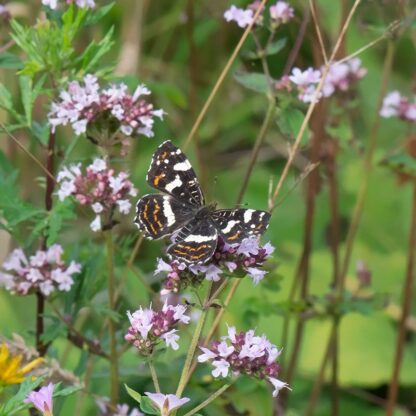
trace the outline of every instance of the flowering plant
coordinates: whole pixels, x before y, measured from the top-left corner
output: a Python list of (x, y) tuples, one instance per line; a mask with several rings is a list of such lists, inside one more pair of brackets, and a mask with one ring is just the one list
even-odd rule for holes
[(91, 222), (90, 227), (93, 231), (99, 231), (112, 226), (115, 209), (121, 214), (125, 215), (129, 213), (131, 208), (131, 204), (129, 198), (137, 195), (137, 191), (128, 179), (128, 174), (122, 171), (116, 175), (113, 169), (108, 167), (106, 160), (102, 159), (95, 159), (93, 163), (87, 166), (83, 175), (81, 169), (81, 164), (73, 165), (64, 168), (58, 173), (57, 180), (60, 187), (57, 192), (59, 199), (62, 201), (70, 196), (74, 196), (77, 201), (82, 205), (90, 205), (93, 211), (96, 215), (95, 219)]
[(73, 275), (81, 272), (81, 265), (73, 260), (67, 266), (61, 257), (64, 251), (60, 245), (56, 244), (51, 246), (46, 250), (39, 250), (32, 256), (28, 259), (22, 249), (15, 249), (5, 261), (2, 267), (5, 271), (0, 273), (0, 285), (12, 293), (20, 295), (25, 295), (38, 291), (47, 297), (56, 290), (69, 292), (74, 282)]

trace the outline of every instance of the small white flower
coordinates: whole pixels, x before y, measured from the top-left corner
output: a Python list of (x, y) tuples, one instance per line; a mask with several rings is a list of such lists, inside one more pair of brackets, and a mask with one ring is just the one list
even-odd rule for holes
[(98, 214), (95, 219), (90, 223), (90, 227), (92, 231), (96, 232), (100, 231), (102, 226), (101, 223), (101, 218)]
[(101, 172), (107, 169), (107, 164), (105, 160), (97, 158), (97, 159), (94, 160), (92, 164), (89, 165), (87, 169), (88, 169), (95, 173)]
[(149, 89), (143, 84), (140, 84), (136, 89), (133, 95), (133, 101), (135, 101), (142, 95), (150, 95), (151, 93)]
[(44, 296), (48, 296), (53, 292), (54, 288), (52, 282), (53, 281), (47, 280), (41, 283), (40, 282), (39, 288), (41, 292)]
[(73, 123), (72, 126), (76, 135), (80, 135), (86, 132), (87, 124), (88, 124), (88, 120), (84, 119), (82, 119)]
[(131, 126), (127, 125), (123, 125), (120, 127), (120, 131), (127, 136), (130, 136), (133, 132), (133, 128)]
[(76, 190), (75, 182), (73, 180), (71, 181), (64, 181), (60, 183), (60, 187), (57, 192), (58, 197), (60, 201), (64, 200), (75, 192)]
[(92, 203), (91, 207), (94, 212), (94, 213), (98, 214), (102, 212), (104, 208), (102, 204), (98, 202), (97, 202), (93, 204)]
[(44, 280), (44, 277), (40, 271), (36, 268), (31, 268), (28, 273), (26, 277), (27, 279), (33, 283)]
[(288, 384), (280, 380), (275, 378), (269, 377), (269, 380), (272, 384), (274, 386), (273, 397), (277, 397), (278, 393), (284, 388), (289, 388), (287, 389), (291, 390)]
[(222, 341), (218, 346), (218, 352), (221, 357), (226, 358), (234, 352), (235, 348), (232, 346), (228, 346), (226, 342)]
[(212, 363), (215, 368), (212, 372), (213, 377), (217, 378), (221, 376), (224, 378), (227, 377), (229, 370), (230, 365), (226, 360), (222, 359), (221, 360), (217, 360)]
[(286, 23), (294, 17), (294, 9), (287, 3), (283, 1), (279, 1), (274, 5), (270, 6), (270, 10), (269, 8), (271, 18), (277, 22), (278, 23)]
[(217, 354), (216, 354), (209, 349), (204, 347), (199, 347), (203, 352), (203, 354), (200, 354), (198, 357), (198, 362), (202, 363), (216, 358), (217, 356)]
[(233, 5), (224, 13), (224, 17), (227, 22), (234, 21), (238, 24), (239, 27), (244, 28), (251, 24), (251, 23), (253, 19), (253, 11), (250, 9), (244, 10)]
[(42, 0), (42, 4), (46, 6), (47, 6), (53, 10), (55, 10), (57, 8), (58, 0)]
[(185, 397), (180, 398), (175, 395), (171, 394), (154, 393), (146, 392), (145, 393), (149, 398), (159, 409), (161, 413), (161, 416), (169, 416), (172, 411), (177, 409), (185, 404), (191, 400)]
[(172, 331), (167, 332), (161, 336), (162, 340), (163, 338), (167, 346), (172, 348), (174, 350), (178, 350), (179, 348), (179, 346), (177, 342), (178, 341), (180, 337), (176, 334), (177, 330), (176, 329), (170, 330)]
[(123, 214), (128, 214), (130, 211), (131, 207), (131, 203), (127, 200), (118, 200), (116, 202), (119, 208), (120, 213)]

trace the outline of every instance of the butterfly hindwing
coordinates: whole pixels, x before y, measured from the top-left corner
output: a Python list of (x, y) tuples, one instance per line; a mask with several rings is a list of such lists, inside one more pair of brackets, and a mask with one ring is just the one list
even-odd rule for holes
[(154, 194), (149, 194), (144, 196), (138, 201), (136, 209), (136, 216), (134, 221), (147, 238), (158, 239), (170, 235), (193, 217), (193, 213), (186, 204), (181, 203), (174, 198), (168, 195)]
[(217, 228), (219, 233), (225, 240), (228, 244), (239, 243), (245, 238), (252, 236), (258, 236), (264, 233), (269, 225), (270, 215), (268, 212), (264, 211), (249, 209), (224, 209), (214, 211), (211, 216)]
[(147, 175), (147, 181), (149, 185), (163, 192), (173, 196), (180, 201), (198, 207), (204, 206), (204, 197), (196, 175), (189, 161), (182, 151), (171, 143), (171, 141), (164, 141), (158, 148), (154, 154)]
[(209, 218), (199, 219), (201, 218), (195, 218), (182, 228), (177, 235), (173, 244), (168, 247), (167, 254), (181, 262), (196, 264), (197, 263), (204, 263), (212, 257), (217, 245), (218, 233), (216, 228)]

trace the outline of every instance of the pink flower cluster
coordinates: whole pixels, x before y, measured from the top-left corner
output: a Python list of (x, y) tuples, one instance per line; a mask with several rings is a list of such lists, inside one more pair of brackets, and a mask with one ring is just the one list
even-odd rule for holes
[(416, 122), (416, 99), (411, 103), (407, 97), (401, 95), (399, 91), (394, 91), (387, 94), (384, 98), (382, 108), (381, 107), (380, 115), (385, 118), (396, 117), (400, 118), (402, 120), (412, 122)]
[[(260, 1), (255, 1), (245, 9), (239, 8), (233, 5), (224, 13), (224, 17), (227, 22), (234, 21), (240, 28), (244, 28), (250, 25), (257, 10), (261, 3)], [(282, 1), (278, 1), (269, 7), (270, 22), (274, 26), (287, 23), (294, 18), (294, 9), (286, 2)], [(256, 24), (262, 24), (264, 17), (261, 13), (257, 19)]]
[[(52, 107), (48, 117), (50, 125), (54, 128), (60, 125), (71, 125), (76, 135), (87, 133), (89, 138), (102, 146), (106, 140), (113, 144), (124, 140), (126, 136), (134, 136), (143, 135), (149, 137), (154, 135), (153, 131), (154, 117), (163, 118), (163, 110), (154, 110), (152, 104), (140, 97), (149, 95), (150, 91), (143, 85), (139, 85), (133, 95), (128, 94), (126, 84), (114, 84), (105, 89), (100, 89), (96, 75), (87, 74), (84, 78), (82, 86), (78, 81), (71, 81), (67, 91), (60, 91), (60, 101), (52, 103)], [(101, 131), (105, 132), (107, 137), (101, 137)]]
[(128, 174), (122, 171), (116, 175), (113, 169), (109, 168), (105, 159), (95, 159), (93, 163), (86, 168), (84, 175), (81, 170), (81, 164), (72, 165), (68, 167), (64, 167), (57, 175), (57, 182), (59, 183), (58, 196), (61, 201), (70, 196), (75, 196), (76, 200), (82, 205), (90, 205), (97, 217), (91, 222), (90, 226), (93, 231), (100, 231), (103, 227), (102, 215), (104, 217), (105, 225), (111, 224), (114, 208), (118, 209), (119, 213), (125, 215), (129, 213), (131, 208), (131, 204), (128, 198), (137, 195), (137, 191), (128, 179)]
[[(67, 4), (71, 4), (75, 3), (78, 7), (90, 9), (95, 7), (95, 1), (93, 0), (65, 0), (66, 5)], [(47, 6), (53, 10), (57, 9), (58, 5), (58, 0), (42, 0), (42, 4), (46, 6)]]
[[(351, 88), (352, 84), (361, 79), (367, 74), (367, 70), (361, 67), (361, 60), (358, 58), (354, 58), (342, 63), (335, 63), (331, 65), (321, 91), (316, 98), (318, 100), (322, 97), (329, 97), (338, 92), (346, 92)], [(298, 68), (294, 68), (291, 74), (288, 78), (293, 84), (297, 90), (299, 99), (304, 102), (309, 103), (314, 99), (316, 88), (319, 83), (322, 76), (322, 69), (320, 70), (309, 68), (303, 71)], [(287, 88), (286, 79), (278, 81), (276, 88)]]
[(200, 284), (203, 280), (218, 281), (226, 274), (231, 274), (239, 277), (250, 276), (255, 284), (258, 284), (264, 277), (267, 272), (261, 268), (266, 260), (274, 252), (274, 248), (270, 243), (260, 246), (258, 238), (254, 237), (244, 239), (240, 244), (229, 245), (219, 238), (215, 253), (208, 263), (200, 265), (186, 265), (175, 260), (167, 263), (162, 259), (158, 259), (155, 275), (164, 272), (168, 274), (161, 294), (165, 295), (172, 292), (176, 293), (180, 291), (181, 286), (194, 285)]
[(254, 330), (251, 330), (237, 334), (235, 327), (229, 327), (227, 336), (222, 337), (221, 342), (217, 341), (212, 343), (210, 348), (200, 347), (203, 353), (198, 356), (198, 361), (202, 363), (207, 361), (211, 361), (214, 368), (212, 372), (213, 377), (217, 378), (221, 377), (226, 378), (231, 371), (235, 375), (244, 374), (261, 379), (266, 379), (270, 381), (274, 387), (273, 396), (276, 397), (279, 391), (284, 387), (288, 388), (287, 384), (277, 379), (279, 369), (279, 365), (276, 361), (281, 352), (278, 348), (267, 339), (265, 335), (259, 336), (255, 336)]
[(13, 294), (24, 295), (29, 293), (38, 291), (45, 296), (49, 296), (54, 290), (65, 291), (69, 291), (74, 282), (72, 276), (81, 271), (81, 265), (73, 261), (67, 266), (61, 258), (63, 251), (61, 245), (55, 244), (50, 247), (46, 250), (39, 250), (32, 256), (28, 259), (21, 249), (15, 249), (4, 262), (2, 267), (6, 272), (0, 272), (0, 285)]
[(130, 323), (125, 339), (137, 348), (140, 354), (146, 356), (151, 354), (156, 346), (162, 339), (167, 347), (171, 347), (174, 351), (180, 347), (177, 342), (179, 338), (176, 327), (181, 323), (188, 324), (191, 318), (185, 314), (186, 306), (182, 305), (168, 305), (166, 301), (162, 310), (157, 312), (152, 309), (142, 309), (142, 307), (132, 314), (129, 312), (127, 313)]

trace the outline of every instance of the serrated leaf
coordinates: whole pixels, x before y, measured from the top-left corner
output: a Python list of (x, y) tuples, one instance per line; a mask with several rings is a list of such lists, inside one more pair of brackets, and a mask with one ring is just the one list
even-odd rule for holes
[(87, 16), (86, 23), (85, 21), (85, 26), (96, 24), (98, 22), (109, 13), (114, 6), (116, 2), (113, 2), (107, 5), (101, 6), (94, 11), (93, 13), (89, 13)]
[(0, 68), (11, 69), (20, 69), (24, 66), (23, 65), (22, 61), (19, 56), (16, 55), (8, 52), (4, 52), (0, 54)]
[(105, 54), (110, 51), (110, 50), (114, 44), (113, 37), (114, 28), (112, 26), (105, 36), (99, 43), (91, 42), (84, 52), (77, 61), (81, 61), (82, 70), (86, 73), (90, 72), (95, 66), (101, 58)]
[(274, 55), (281, 51), (285, 46), (287, 41), (287, 39), (285, 38), (281, 38), (269, 44), (267, 48), (263, 51), (259, 53), (258, 51), (251, 51), (247, 52), (245, 56), (250, 59), (257, 59), (261, 58), (261, 55), (266, 56)]
[(48, 238), (47, 242), (49, 246), (56, 242), (64, 224), (64, 221), (76, 218), (72, 201), (65, 199), (67, 200), (57, 202), (49, 213), (48, 218)]
[(3, 405), (0, 409), (0, 416), (11, 416), (16, 413), (25, 408), (29, 406), (23, 403), (24, 399), (26, 398), (28, 394), (36, 388), (43, 382), (44, 378), (40, 377), (33, 380), (29, 377), (21, 383), (18, 392)]
[(267, 94), (269, 89), (267, 78), (264, 74), (260, 73), (235, 73), (234, 77), (236, 80), (238, 82), (246, 88), (257, 92)]
[(142, 396), (141, 395), (141, 394), (132, 389), (126, 384), (124, 384), (126, 390), (130, 397), (132, 397), (136, 402), (141, 403)]

